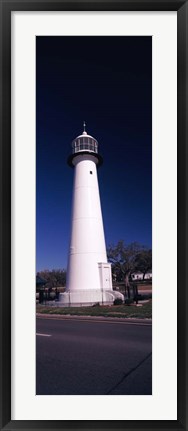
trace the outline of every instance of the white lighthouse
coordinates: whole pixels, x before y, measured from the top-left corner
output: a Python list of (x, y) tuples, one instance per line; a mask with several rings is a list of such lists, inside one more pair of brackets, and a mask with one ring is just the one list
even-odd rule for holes
[(98, 152), (98, 141), (86, 132), (84, 122), (84, 132), (72, 141), (72, 153), (68, 159), (68, 163), (74, 170), (73, 202), (72, 207), (72, 214), (71, 235), (69, 252), (67, 273), (66, 292), (60, 295), (60, 302), (64, 305), (76, 306), (91, 305), (95, 303), (105, 304), (112, 304), (116, 297), (123, 299), (123, 295), (118, 292), (113, 291), (112, 287), (111, 264), (107, 262), (107, 257), (102, 216), (99, 191), (97, 173), (97, 168), (104, 162)]

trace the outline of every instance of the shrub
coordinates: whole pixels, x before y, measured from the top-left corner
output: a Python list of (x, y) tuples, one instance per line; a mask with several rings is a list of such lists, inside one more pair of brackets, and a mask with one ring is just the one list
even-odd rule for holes
[(92, 307), (96, 307), (100, 306), (100, 303), (98, 301), (96, 304), (95, 302), (92, 306)]
[(120, 298), (115, 298), (114, 303), (114, 305), (121, 305), (123, 302), (124, 301)]

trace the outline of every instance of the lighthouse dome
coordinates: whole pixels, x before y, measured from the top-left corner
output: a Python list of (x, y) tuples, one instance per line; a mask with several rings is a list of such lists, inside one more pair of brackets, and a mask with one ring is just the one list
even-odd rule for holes
[(73, 161), (74, 157), (78, 155), (84, 155), (89, 154), (95, 156), (97, 161), (97, 165), (100, 166), (102, 163), (102, 158), (98, 153), (98, 141), (92, 136), (87, 133), (85, 129), (86, 126), (85, 121), (83, 124), (84, 128), (83, 132), (72, 141), (72, 152), (71, 157), (70, 155), (68, 159), (68, 163), (70, 166), (74, 166)]
[(78, 152), (87, 151), (98, 153), (98, 143), (96, 139), (90, 135), (89, 136), (85, 130), (84, 130), (82, 134), (76, 137), (72, 142), (72, 152), (73, 154)]

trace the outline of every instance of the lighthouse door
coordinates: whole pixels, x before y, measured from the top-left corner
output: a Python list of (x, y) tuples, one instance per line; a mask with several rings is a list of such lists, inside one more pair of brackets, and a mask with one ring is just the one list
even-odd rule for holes
[(111, 270), (111, 266), (110, 264), (106, 262), (107, 263), (98, 263), (99, 268), (99, 272), (100, 280), (101, 289), (112, 290)]
[(103, 288), (106, 289), (110, 289), (111, 285), (110, 287), (110, 270), (109, 266), (104, 266), (103, 269)]

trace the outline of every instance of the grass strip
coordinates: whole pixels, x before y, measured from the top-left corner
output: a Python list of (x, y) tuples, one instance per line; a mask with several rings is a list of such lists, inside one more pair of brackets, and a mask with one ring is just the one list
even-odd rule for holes
[(58, 307), (54, 306), (42, 305), (37, 304), (36, 309), (36, 313), (49, 314), (67, 315), (90, 316), (116, 317), (123, 318), (152, 318), (152, 302), (151, 300), (145, 303), (144, 302), (141, 306), (131, 305), (117, 305), (105, 306), (79, 307)]

